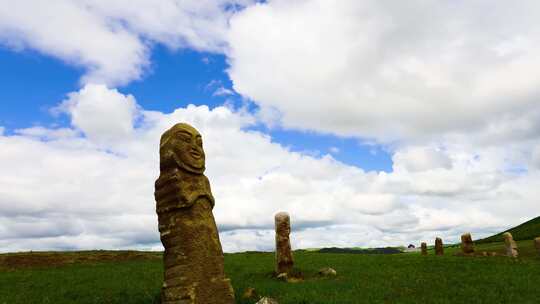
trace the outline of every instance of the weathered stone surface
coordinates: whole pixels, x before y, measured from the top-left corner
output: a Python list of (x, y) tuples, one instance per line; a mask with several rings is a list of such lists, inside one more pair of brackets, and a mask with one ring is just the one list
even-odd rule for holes
[(288, 274), (286, 273), (279, 273), (276, 277), (278, 280), (286, 282), (288, 281)]
[(275, 270), (277, 274), (288, 273), (292, 270), (293, 266), (293, 257), (289, 238), (291, 229), (290, 226), (290, 219), (289, 215), (285, 212), (280, 212), (275, 215), (276, 250), (276, 268)]
[(513, 238), (512, 234), (508, 232), (505, 232), (503, 235), (505, 246), (506, 251), (506, 255), (510, 257), (518, 257), (518, 250), (517, 245)]
[(472, 240), (472, 237), (470, 233), (466, 233), (461, 236), (461, 249), (464, 254), (473, 254), (474, 252), (474, 244)]
[(441, 238), (437, 237), (435, 240), (435, 254), (438, 255), (443, 255), (444, 253), (443, 243)]
[(535, 247), (536, 248), (539, 255), (540, 255), (540, 237), (538, 237), (534, 239), (534, 243)]
[(164, 257), (164, 280), (161, 297), (162, 303), (203, 304), (234, 304), (234, 292), (229, 279), (225, 278), (223, 253), (215, 221), (212, 212), (214, 201), (207, 177), (203, 174), (205, 169), (205, 156), (202, 144), (202, 138), (198, 131), (188, 124), (178, 123), (168, 130), (162, 135), (160, 145), (160, 175), (155, 184), (155, 196), (161, 242), (165, 248)]
[(422, 242), (421, 245), (421, 254), (423, 255), (427, 255), (428, 253), (427, 248), (427, 244), (424, 242)]
[(242, 296), (243, 299), (252, 299), (250, 300), (258, 299), (259, 297), (255, 289), (256, 288), (249, 287), (247, 288), (246, 288)]
[(280, 304), (277, 301), (277, 300), (271, 298), (265, 297), (261, 298), (256, 304)]
[(337, 276), (337, 273), (335, 269), (329, 267), (326, 267), (319, 269), (318, 273), (321, 277), (322, 276), (328, 277)]
[(299, 270), (294, 268), (288, 273), (280, 273), (276, 275), (276, 279), (283, 282), (292, 283), (297, 283), (302, 282), (304, 281), (304, 277), (303, 273)]

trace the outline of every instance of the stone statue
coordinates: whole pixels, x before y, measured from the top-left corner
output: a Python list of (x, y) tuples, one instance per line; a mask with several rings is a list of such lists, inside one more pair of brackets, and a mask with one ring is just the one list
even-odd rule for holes
[(506, 255), (510, 257), (518, 257), (518, 254), (517, 245), (513, 238), (512, 234), (508, 232), (505, 232), (503, 235), (504, 241), (505, 243)]
[(443, 255), (444, 253), (443, 243), (441, 238), (437, 237), (435, 240), (435, 254), (438, 255)]
[(288, 274), (292, 270), (293, 266), (293, 259), (289, 237), (291, 229), (290, 226), (290, 219), (289, 215), (285, 212), (280, 212), (275, 215), (276, 250), (276, 275), (284, 273)]
[(203, 304), (234, 304), (234, 292), (229, 279), (225, 278), (224, 267), (224, 258), (214, 217), (212, 211), (214, 204), (214, 200), (207, 177), (203, 174), (205, 170), (205, 154), (203, 149), (201, 136), (197, 130), (185, 123), (178, 123), (164, 133), (161, 138), (160, 145), (160, 175), (155, 184), (155, 197), (157, 204), (156, 209), (158, 217), (160, 236), (164, 249), (164, 280), (161, 297), (162, 303)]
[(466, 233), (461, 236), (461, 249), (463, 253), (463, 254), (470, 255), (474, 254), (474, 244), (472, 240), (472, 237), (470, 233)]
[(428, 253), (427, 244), (424, 242), (422, 242), (421, 245), (421, 254), (424, 255), (428, 255)]

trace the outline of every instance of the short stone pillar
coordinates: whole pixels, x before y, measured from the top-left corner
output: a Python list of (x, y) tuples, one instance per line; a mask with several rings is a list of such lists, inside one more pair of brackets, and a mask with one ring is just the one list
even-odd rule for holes
[(534, 239), (534, 244), (537, 251), (540, 256), (540, 237), (538, 237)]
[(516, 258), (517, 256), (518, 258), (518, 250), (517, 245), (513, 238), (512, 234), (508, 232), (505, 232), (503, 235), (505, 245), (506, 253), (507, 256)]
[(287, 212), (280, 212), (275, 215), (275, 223), (276, 245), (276, 275), (283, 273), (288, 273), (292, 270), (293, 266), (293, 257), (290, 242), (290, 218)]
[(461, 249), (464, 254), (474, 254), (474, 244), (472, 240), (472, 237), (470, 233), (466, 233), (461, 236)]
[(427, 255), (428, 253), (427, 248), (427, 244), (424, 242), (422, 242), (421, 245), (421, 254), (423, 255)]
[(444, 254), (443, 243), (441, 238), (437, 237), (435, 240), (435, 254), (438, 255), (442, 255)]

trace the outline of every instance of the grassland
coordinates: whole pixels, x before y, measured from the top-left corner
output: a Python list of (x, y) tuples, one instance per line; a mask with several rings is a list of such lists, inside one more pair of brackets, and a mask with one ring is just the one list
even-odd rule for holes
[[(503, 256), (489, 257), (457, 257), (451, 255), (458, 248), (446, 248), (445, 256), (422, 256), (416, 253), (383, 255), (379, 254), (343, 254), (310, 252), (295, 252), (296, 266), (303, 271), (306, 281), (299, 283), (286, 283), (277, 281), (271, 277), (274, 258), (272, 253), (253, 253), (225, 254), (226, 272), (232, 280), (237, 296), (237, 303), (250, 304), (256, 301), (241, 299), (242, 290), (253, 286), (260, 294), (277, 298), (280, 304), (419, 303), (538, 303), (540, 296), (540, 259), (536, 255), (531, 240), (518, 242), (521, 255), (520, 259), (511, 259)], [(0, 303), (147, 303), (158, 303), (160, 286), (162, 278), (162, 264), (159, 254), (135, 252), (97, 252), (10, 254), (0, 256)], [(334, 278), (321, 278), (317, 276), (318, 269), (329, 265), (338, 271), (338, 276)], [(501, 242), (476, 246), (478, 251), (504, 251)]]

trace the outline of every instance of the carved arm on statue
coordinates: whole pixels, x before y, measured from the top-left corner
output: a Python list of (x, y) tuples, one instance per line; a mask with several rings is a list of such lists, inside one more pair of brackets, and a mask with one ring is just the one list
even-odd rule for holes
[(186, 197), (181, 195), (181, 186), (179, 180), (177, 176), (173, 174), (163, 175), (159, 177), (155, 184), (155, 190), (154, 195), (157, 203), (156, 210), (158, 214), (165, 213), (177, 209), (190, 207), (193, 203), (188, 202)]

